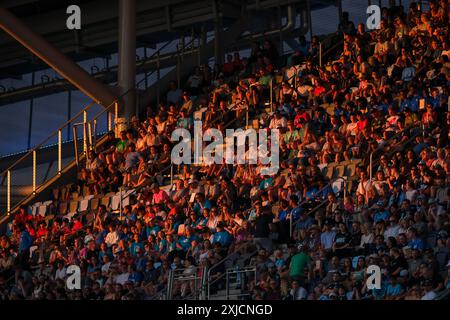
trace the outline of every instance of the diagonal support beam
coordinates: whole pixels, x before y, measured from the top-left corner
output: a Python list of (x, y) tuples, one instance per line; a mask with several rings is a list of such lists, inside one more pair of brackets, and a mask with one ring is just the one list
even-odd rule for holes
[(111, 89), (103, 84), (88, 73), (47, 41), (41, 36), (33, 31), (19, 19), (7, 10), (0, 6), (0, 28), (2, 29), (26, 48), (50, 66), (54, 70), (66, 79), (77, 88), (96, 102), (106, 107), (110, 105), (116, 98)]

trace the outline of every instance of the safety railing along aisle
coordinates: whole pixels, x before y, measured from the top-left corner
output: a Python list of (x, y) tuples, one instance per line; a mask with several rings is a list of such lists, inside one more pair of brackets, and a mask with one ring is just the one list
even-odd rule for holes
[[(81, 160), (86, 158), (89, 149), (93, 149), (99, 146), (104, 142), (106, 135), (98, 132), (100, 121), (106, 121), (106, 127), (108, 131), (114, 129), (119, 115), (119, 105), (122, 98), (134, 91), (138, 92), (139, 86), (155, 73), (160, 76), (160, 70), (153, 70), (137, 83), (135, 88), (130, 89), (125, 92), (109, 105), (103, 108), (93, 101), (88, 104), (74, 116), (62, 125), (40, 143), (30, 150), (11, 165), (0, 174), (6, 180), (6, 214), (0, 220), (0, 224), (9, 219), (8, 216), (20, 206), (27, 203), (66, 173), (76, 166)], [(58, 146), (57, 167), (56, 173), (47, 177), (43, 178), (44, 174), (41, 169), (40, 154), (44, 147), (53, 143)], [(63, 161), (62, 153), (63, 137), (63, 133), (67, 130), (73, 130), (73, 138), (75, 150), (73, 158), (66, 165)], [(196, 38), (193, 38), (184, 45), (189, 46), (189, 50), (179, 49), (171, 55), (174, 56), (180, 56), (182, 50), (182, 54), (190, 55), (199, 50), (199, 42), (196, 51), (194, 46)], [(30, 186), (30, 190), (25, 191), (26, 195), (13, 200), (13, 196), (19, 188), (24, 186)], [(167, 43), (148, 58), (157, 57), (160, 53), (168, 44)], [(82, 130), (82, 137), (78, 138), (79, 128)], [(20, 185), (14, 185), (15, 180), (20, 181)], [(27, 172), (26, 167), (31, 167), (31, 172)], [(99, 108), (104, 109), (99, 112)]]

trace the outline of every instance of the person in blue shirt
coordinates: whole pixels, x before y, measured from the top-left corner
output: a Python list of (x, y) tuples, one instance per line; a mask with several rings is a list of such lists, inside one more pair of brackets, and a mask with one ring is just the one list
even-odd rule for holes
[(261, 190), (264, 190), (268, 188), (273, 185), (273, 178), (268, 176), (265, 176), (263, 180), (261, 182), (259, 186), (260, 191)]
[(407, 98), (409, 109), (413, 112), (418, 112), (419, 108), (419, 102), (421, 98), (421, 97), (418, 93), (417, 94), (413, 88), (408, 92), (408, 94)]
[(198, 239), (193, 233), (193, 229), (189, 227), (186, 227), (185, 232), (185, 234), (178, 239), (177, 248), (186, 252), (190, 248), (193, 241)]
[(177, 249), (177, 243), (174, 238), (173, 235), (169, 234), (167, 235), (166, 236), (166, 250), (169, 254)]
[(222, 222), (219, 222), (216, 228), (217, 232), (214, 234), (212, 243), (215, 244), (215, 243), (219, 243), (224, 247), (228, 247), (231, 243), (233, 239), (232, 235), (226, 230), (225, 230), (224, 226)]
[(141, 272), (137, 271), (135, 266), (133, 265), (129, 268), (131, 268), (129, 278), (127, 279), (133, 283), (139, 283), (143, 280), (143, 276)]
[(21, 231), (19, 245), (19, 253), (21, 254), (25, 254), (29, 252), (29, 248), (30, 248), (33, 242), (33, 240), (31, 236), (24, 226), (21, 226), (20, 229)]
[(320, 237), (321, 241), (322, 248), (327, 251), (331, 251), (334, 240), (336, 236), (336, 232), (332, 229), (332, 225), (329, 221), (325, 221), (325, 228)]
[(107, 233), (108, 235), (108, 229), (107, 231), (104, 224), (101, 224), (100, 227), (101, 229), (97, 234), (95, 238), (95, 244), (97, 245), (101, 245), (105, 240)]
[(131, 240), (131, 235), (127, 226), (125, 225), (124, 225), (119, 233), (119, 240), (122, 240), (127, 241)]
[(210, 201), (206, 198), (205, 197), (203, 193), (197, 193), (195, 197), (195, 203), (193, 207), (193, 211), (198, 215), (202, 214), (202, 212), (204, 208), (209, 209), (211, 209), (212, 206)]
[(393, 276), (390, 280), (388, 285), (387, 285), (385, 294), (385, 298), (388, 299), (392, 300), (398, 298), (403, 292), (403, 287), (397, 282), (397, 278)]
[(144, 271), (147, 264), (148, 258), (148, 257), (143, 254), (143, 250), (140, 249), (140, 247), (136, 247), (135, 251), (136, 255), (135, 266), (136, 264), (136, 270), (140, 272)]
[(288, 216), (291, 211), (291, 210), (289, 207), (289, 203), (285, 200), (284, 199), (280, 201), (281, 210), (278, 214), (278, 220), (283, 221), (285, 221), (286, 220)]
[(135, 258), (137, 255), (136, 251), (139, 250), (143, 250), (143, 243), (139, 241), (139, 235), (137, 234), (135, 234), (133, 238), (134, 238), (134, 240), (130, 247), (130, 252)]
[(418, 233), (416, 229), (414, 227), (410, 227), (412, 228), (409, 228), (407, 234), (409, 239), (408, 246), (412, 249), (423, 250), (425, 246), (423, 241), (418, 237)]
[(379, 201), (375, 204), (379, 207), (373, 217), (374, 222), (375, 224), (380, 222), (382, 221), (386, 221), (388, 220), (390, 215), (389, 211), (385, 209), (384, 203), (383, 201)]
[(124, 209), (123, 216), (124, 214), (124, 223), (127, 224), (130, 222), (135, 222), (136, 220), (136, 215), (131, 211), (131, 207), (130, 206), (126, 206)]
[(146, 237), (144, 238), (148, 238), (151, 235), (157, 235), (158, 231), (161, 230), (161, 226), (157, 224), (152, 221), (153, 222), (149, 222), (145, 229)]
[(303, 209), (302, 208), (298, 206), (299, 200), (298, 196), (294, 194), (290, 196), (289, 201), (289, 205), (291, 209), (290, 212), (293, 221), (297, 221), (300, 217), (302, 213)]
[(433, 108), (434, 109), (439, 108), (442, 99), (442, 95), (439, 93), (439, 89), (435, 88), (433, 88), (431, 93), (433, 94), (427, 98), (427, 104), (431, 104)]

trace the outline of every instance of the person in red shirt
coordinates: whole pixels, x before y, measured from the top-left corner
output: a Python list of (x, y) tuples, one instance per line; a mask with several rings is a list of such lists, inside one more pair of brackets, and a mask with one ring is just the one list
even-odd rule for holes
[(28, 232), (33, 239), (37, 238), (36, 237), (36, 231), (35, 231), (31, 222), (32, 221), (27, 221), (25, 225), (25, 227)]
[(296, 128), (300, 128), (301, 126), (300, 120), (301, 121), (304, 123), (306, 123), (311, 119), (310, 115), (305, 111), (307, 110), (301, 110), (297, 112), (297, 114), (294, 119), (294, 124)]
[(16, 222), (16, 223), (25, 225), (27, 221), (31, 220), (32, 218), (33, 217), (26, 212), (27, 207), (25, 206), (21, 206), (18, 213), (16, 214), (14, 219)]
[(357, 120), (358, 118), (357, 127), (357, 131), (360, 132), (364, 132), (364, 129), (367, 127), (368, 121), (367, 117), (361, 112), (359, 111), (357, 114)]
[(235, 52), (234, 54), (233, 67), (233, 72), (237, 72), (241, 71), (243, 67), (243, 63), (240, 57), (239, 52)]
[(40, 222), (39, 225), (39, 227), (36, 233), (36, 238), (42, 240), (46, 238), (48, 234), (48, 230), (44, 222)]
[(316, 79), (315, 82), (316, 82), (315, 86), (313, 90), (313, 95), (316, 97), (320, 96), (321, 94), (325, 92), (326, 89), (325, 88), (320, 80)]
[(80, 217), (74, 217), (73, 219), (73, 223), (71, 231), (72, 234), (74, 234), (78, 231), (82, 229), (83, 226), (79, 218)]
[(234, 68), (233, 56), (230, 54), (228, 54), (227, 57), (227, 62), (224, 63), (222, 69), (223, 74), (227, 77), (233, 75), (234, 71), (235, 71)]

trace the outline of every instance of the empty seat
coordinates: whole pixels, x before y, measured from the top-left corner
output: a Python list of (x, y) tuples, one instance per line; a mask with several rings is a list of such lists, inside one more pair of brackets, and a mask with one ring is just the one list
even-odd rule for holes
[(48, 206), (46, 205), (41, 205), (38, 207), (38, 211), (37, 213), (43, 217), (45, 216), (48, 210)]
[(67, 213), (68, 207), (68, 203), (64, 201), (62, 202), (60, 202), (58, 208), (58, 213), (61, 215), (65, 215)]
[(103, 196), (105, 197), (101, 198), (101, 202), (100, 202), (101, 204), (107, 206), (105, 207), (109, 207), (111, 198), (110, 196)]
[(336, 166), (333, 174), (333, 178), (342, 177), (344, 176), (345, 170), (345, 166), (343, 165), (339, 165), (337, 166)]
[(76, 213), (78, 208), (78, 201), (71, 201), (69, 204), (69, 214), (72, 213)]
[(333, 165), (328, 165), (326, 168), (326, 176), (329, 180), (330, 179), (334, 176), (334, 172), (335, 166)]
[(98, 198), (92, 198), (90, 201), (90, 202), (89, 206), (91, 210), (97, 210), (99, 205), (100, 199)]
[(351, 163), (346, 166), (345, 175), (350, 178), (354, 176), (355, 176), (356, 172), (356, 164), (352, 163)]
[(87, 199), (85, 198), (79, 201), (79, 210), (80, 212), (87, 211), (89, 208), (90, 199)]
[(37, 202), (33, 204), (30, 208), (30, 212), (34, 217), (37, 213), (38, 215), (38, 209), (41, 204), (42, 206), (42, 203), (41, 202)]
[(111, 209), (114, 211), (119, 210), (121, 198), (120, 192), (112, 197), (111, 198)]

